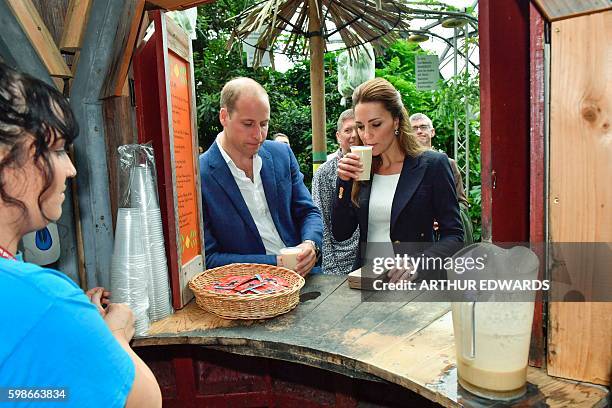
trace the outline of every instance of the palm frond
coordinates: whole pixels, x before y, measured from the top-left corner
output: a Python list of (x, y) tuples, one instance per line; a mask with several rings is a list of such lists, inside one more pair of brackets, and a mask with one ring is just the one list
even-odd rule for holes
[[(398, 0), (317, 0), (320, 12), (319, 16), (323, 19), (319, 31), (326, 41), (333, 35), (339, 34), (346, 48), (350, 49), (370, 43), (378, 54), (398, 37), (397, 31), (408, 30), (413, 10)], [(302, 40), (309, 35), (308, 6), (309, 0), (265, 0), (249, 8), (235, 18), (239, 22), (227, 46), (231, 48), (237, 42), (244, 41), (252, 32), (260, 32), (257, 44), (253, 44), (256, 48), (254, 65), (258, 65), (266, 51), (279, 51), (292, 55), (305, 54), (307, 41)]]

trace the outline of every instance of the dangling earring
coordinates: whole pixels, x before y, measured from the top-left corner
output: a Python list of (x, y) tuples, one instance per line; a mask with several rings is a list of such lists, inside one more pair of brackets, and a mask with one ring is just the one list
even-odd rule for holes
[(400, 134), (400, 133), (399, 129), (395, 129), (394, 134), (396, 135), (394, 136), (399, 136)]

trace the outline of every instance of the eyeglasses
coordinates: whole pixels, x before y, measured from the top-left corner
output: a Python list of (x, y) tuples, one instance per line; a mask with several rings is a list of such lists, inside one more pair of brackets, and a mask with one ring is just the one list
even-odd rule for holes
[(422, 131), (426, 131), (430, 129), (430, 126), (428, 125), (422, 125), (418, 126), (414, 126), (412, 127), (413, 131), (417, 132), (417, 131), (421, 130)]

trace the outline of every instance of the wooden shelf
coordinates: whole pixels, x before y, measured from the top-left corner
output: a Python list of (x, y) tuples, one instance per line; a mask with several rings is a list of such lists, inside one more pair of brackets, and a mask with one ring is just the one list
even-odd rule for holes
[[(446, 407), (494, 406), (494, 403), (473, 396), (458, 387), (456, 379), (455, 352), (450, 305), (442, 302), (426, 302), (425, 294), (411, 294), (393, 303), (377, 302), (373, 293), (349, 289), (345, 277), (324, 275), (315, 275), (308, 278), (301, 296), (301, 303), (293, 311), (273, 319), (257, 321), (233, 321), (220, 318), (203, 311), (193, 302), (171, 316), (152, 325), (149, 337), (138, 338), (133, 342), (136, 347), (160, 345), (195, 344), (238, 354), (292, 361), (361, 378), (375, 377), (402, 386)], [(594, 407), (605, 399), (609, 392), (601, 387), (552, 378), (540, 369), (528, 368), (528, 394), (515, 405), (529, 406), (540, 403), (553, 407)]]

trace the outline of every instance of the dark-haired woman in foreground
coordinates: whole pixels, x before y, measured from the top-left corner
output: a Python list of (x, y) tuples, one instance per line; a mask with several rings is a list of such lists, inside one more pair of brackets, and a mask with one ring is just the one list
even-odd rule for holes
[[(332, 213), (332, 228), (334, 236), (338, 241), (348, 239), (359, 224), (361, 234), (360, 247), (366, 247), (366, 258), (394, 256), (390, 245), (402, 243), (405, 247), (399, 251), (414, 257), (444, 258), (451, 255), (462, 246), (463, 234), (453, 176), (446, 155), (421, 148), (410, 125), (408, 112), (403, 105), (400, 93), (384, 78), (375, 78), (362, 84), (354, 91), (352, 99), (359, 145), (371, 146), (373, 158), (370, 181), (357, 181), (362, 170), (358, 155), (349, 152), (339, 161), (337, 193)], [(429, 270), (410, 268), (391, 268), (388, 274), (390, 281), (443, 278), (443, 270)], [(439, 225), (440, 242), (434, 243), (433, 224), (435, 219)]]
[[(59, 402), (64, 394), (66, 407), (161, 407), (161, 395), (156, 379), (143, 361), (131, 350), (129, 343), (134, 333), (134, 318), (130, 309), (124, 304), (110, 304), (102, 314), (80, 288), (64, 274), (14, 259), (18, 243), (27, 232), (41, 229), (50, 222), (60, 219), (67, 179), (76, 176), (76, 171), (66, 151), (79, 131), (67, 101), (59, 92), (41, 81), (15, 71), (0, 63), (0, 388), (16, 396), (15, 390), (39, 390), (38, 396), (47, 395)], [(93, 300), (98, 306), (103, 291), (97, 290)], [(43, 390), (56, 390), (50, 394)]]

